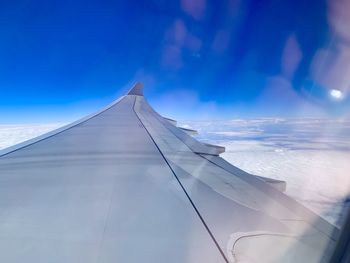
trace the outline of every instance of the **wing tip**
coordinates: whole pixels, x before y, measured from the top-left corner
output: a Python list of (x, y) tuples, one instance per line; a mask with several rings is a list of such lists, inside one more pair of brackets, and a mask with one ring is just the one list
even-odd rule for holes
[(144, 85), (140, 82), (136, 82), (136, 84), (131, 88), (127, 94), (128, 95), (134, 95), (141, 96), (145, 95), (143, 93), (143, 89)]

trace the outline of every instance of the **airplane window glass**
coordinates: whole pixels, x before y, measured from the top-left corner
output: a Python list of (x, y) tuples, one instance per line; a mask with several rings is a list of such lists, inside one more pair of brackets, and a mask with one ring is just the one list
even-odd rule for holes
[(0, 4), (0, 262), (69, 262), (257, 262), (261, 263), (292, 262), (345, 262), (350, 244), (350, 0), (186, 0), (110, 1), (90, 0), (34, 1), (18, 0)]

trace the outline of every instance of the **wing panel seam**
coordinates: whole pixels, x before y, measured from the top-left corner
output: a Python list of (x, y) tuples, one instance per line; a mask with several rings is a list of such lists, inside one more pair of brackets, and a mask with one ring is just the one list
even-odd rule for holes
[(148, 130), (135, 110), (135, 106), (137, 98), (135, 97), (134, 105), (133, 106), (133, 110), (136, 116), (149, 136), (161, 155), (164, 160), (176, 179), (185, 194), (195, 211), (202, 223), (212, 239), (223, 258), (226, 263), (229, 263), (228, 258), (227, 260), (226, 256), (220, 247), (214, 236), (198, 209), (189, 195), (173, 169), (172, 168), (168, 161), (159, 147), (156, 143), (153, 137)]

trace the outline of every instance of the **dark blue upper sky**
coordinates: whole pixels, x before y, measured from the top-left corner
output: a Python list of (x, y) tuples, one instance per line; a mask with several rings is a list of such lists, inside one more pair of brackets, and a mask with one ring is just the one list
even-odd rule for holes
[(332, 114), (344, 115), (347, 108), (349, 82), (344, 71), (339, 70), (350, 66), (343, 54), (349, 48), (347, 36), (334, 25), (339, 7), (328, 4), (323, 0), (313, 1), (291, 0), (192, 0), (170, 1), (163, 0), (143, 1), (49, 1), (17, 0), (0, 3), (0, 123), (45, 122), (69, 121), (99, 108), (125, 92), (132, 81), (139, 80), (144, 82), (146, 96), (159, 112), (180, 118), (226, 118), (268, 116), (290, 116)]

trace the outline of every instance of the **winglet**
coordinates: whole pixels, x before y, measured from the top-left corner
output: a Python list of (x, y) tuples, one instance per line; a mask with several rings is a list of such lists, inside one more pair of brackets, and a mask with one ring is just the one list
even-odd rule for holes
[(130, 90), (127, 95), (134, 95), (143, 96), (143, 84), (139, 82), (137, 82)]

